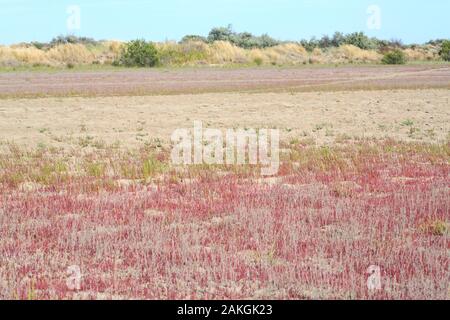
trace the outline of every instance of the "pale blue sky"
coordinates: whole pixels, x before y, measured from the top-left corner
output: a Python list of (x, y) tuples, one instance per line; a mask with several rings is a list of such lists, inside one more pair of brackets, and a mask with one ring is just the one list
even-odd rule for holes
[[(257, 34), (267, 33), (282, 40), (298, 40), (340, 31), (344, 32), (363, 31), (372, 36), (388, 39), (397, 38), (403, 39), (407, 43), (420, 43), (437, 38), (450, 38), (450, 1), (444, 0), (260, 0), (68, 0), (0, 0), (0, 44), (8, 44), (26, 41), (47, 41), (60, 34), (72, 34), (100, 39), (111, 39), (126, 40), (141, 38), (157, 41), (166, 40), (179, 40), (183, 35), (190, 34), (206, 35), (212, 27), (232, 24), (236, 31), (247, 31)], [(377, 5), (381, 10), (381, 29), (369, 29), (367, 25), (368, 18), (367, 9), (371, 5)], [(66, 8), (71, 5), (78, 5), (80, 9), (80, 30), (68, 30), (67, 23), (69, 16)]]

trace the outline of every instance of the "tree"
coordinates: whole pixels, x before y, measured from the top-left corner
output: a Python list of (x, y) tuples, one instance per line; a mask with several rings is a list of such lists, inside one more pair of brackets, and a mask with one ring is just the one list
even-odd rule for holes
[(261, 46), (262, 48), (271, 47), (275, 46), (280, 44), (281, 43), (277, 40), (271, 37), (267, 34), (262, 34), (264, 35), (261, 35), (259, 39), (260, 39)]
[(331, 41), (331, 45), (335, 47), (339, 47), (344, 44), (345, 40), (345, 37), (343, 33), (339, 32), (335, 32)]
[(324, 35), (319, 41), (319, 47), (323, 49), (326, 48), (328, 48), (332, 46), (332, 40), (328, 35)]
[(213, 28), (210, 32), (208, 36), (208, 40), (209, 42), (220, 41), (231, 41), (231, 38), (233, 34), (232, 26), (228, 24), (228, 27), (225, 27)]

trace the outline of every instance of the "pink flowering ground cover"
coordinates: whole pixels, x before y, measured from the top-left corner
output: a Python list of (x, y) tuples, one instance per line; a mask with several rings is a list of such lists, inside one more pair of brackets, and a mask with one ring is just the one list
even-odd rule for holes
[[(266, 178), (258, 175), (259, 169), (254, 167), (198, 166), (175, 168), (170, 165), (167, 149), (151, 146), (138, 150), (120, 150), (110, 146), (90, 152), (49, 149), (24, 150), (12, 145), (0, 157), (0, 298), (5, 299), (369, 299), (449, 299), (449, 276), (450, 144), (434, 145), (380, 141), (365, 141), (326, 147), (318, 147), (294, 140), (286, 148), (279, 176)], [(67, 284), (69, 266), (78, 266), (82, 275), (79, 288), (71, 288)], [(370, 267), (380, 268), (381, 287), (369, 288)]]

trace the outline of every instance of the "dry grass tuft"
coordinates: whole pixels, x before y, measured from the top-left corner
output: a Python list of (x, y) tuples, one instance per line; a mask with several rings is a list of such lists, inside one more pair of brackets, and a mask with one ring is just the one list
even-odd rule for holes
[(63, 44), (65, 45), (60, 45), (53, 48), (49, 50), (47, 55), (55, 62), (69, 64), (67, 63), (78, 64), (91, 64), (95, 59), (95, 55), (87, 49), (84, 45), (78, 44)]
[(44, 52), (38, 49), (34, 48), (18, 47), (14, 47), (0, 46), (0, 66), (10, 66), (14, 67), (24, 65), (48, 64), (49, 62)]
[(213, 64), (220, 64), (233, 63), (231, 64), (240, 63), (248, 63), (249, 61), (247, 54), (247, 50), (238, 47), (228, 42), (224, 41), (218, 41), (211, 44), (208, 48), (208, 54), (209, 62)]
[(377, 63), (381, 61), (382, 55), (372, 50), (364, 50), (352, 45), (344, 45), (338, 48), (334, 49), (330, 51), (332, 63)]
[(261, 49), (254, 49), (250, 51), (250, 57), (252, 61), (258, 58), (262, 59), (264, 64), (291, 65), (300, 64), (308, 60), (308, 55), (305, 49), (300, 45), (292, 43), (288, 43), (269, 48)]
[(422, 233), (431, 235), (436, 236), (443, 236), (449, 233), (450, 229), (448, 223), (444, 221), (438, 219), (433, 221), (428, 221), (424, 223), (419, 226), (419, 229)]
[(430, 47), (422, 48), (417, 47), (415, 48), (410, 48), (403, 50), (406, 56), (409, 61), (428, 61), (437, 60), (439, 59), (439, 55), (438, 50), (436, 50)]

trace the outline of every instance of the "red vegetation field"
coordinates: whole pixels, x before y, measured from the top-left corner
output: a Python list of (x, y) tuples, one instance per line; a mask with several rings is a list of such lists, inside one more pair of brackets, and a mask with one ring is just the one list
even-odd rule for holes
[(147, 94), (170, 94), (208, 92), (262, 90), (291, 90), (298, 91), (374, 89), (407, 89), (430, 88), (449, 88), (450, 76), (450, 68), (446, 65), (412, 65), (410, 66), (365, 66), (282, 68), (249, 68), (245, 69), (221, 68), (188, 69), (172, 70), (129, 70), (117, 71), (54, 72), (46, 73), (30, 72), (8, 73), (0, 74), (0, 97), (7, 97), (87, 95), (102, 95), (100, 96)]
[[(259, 178), (255, 167), (192, 167), (188, 169), (171, 168), (168, 164), (167, 151), (151, 147), (134, 151), (122, 151), (109, 148), (93, 153), (72, 153), (48, 149), (29, 152), (13, 147), (0, 155), (0, 298), (55, 299), (203, 298), (220, 299), (266, 298), (295, 299), (449, 299), (449, 275), (450, 145), (405, 144), (388, 141), (368, 141), (331, 147), (314, 147), (300, 141), (287, 146), (291, 151), (285, 155), (279, 177)], [(82, 272), (81, 289), (73, 291), (66, 286), (67, 267), (78, 264)], [(382, 289), (369, 291), (367, 268), (372, 265), (380, 267)]]

